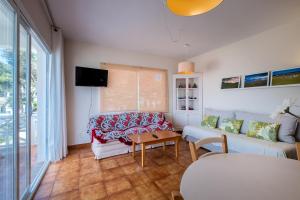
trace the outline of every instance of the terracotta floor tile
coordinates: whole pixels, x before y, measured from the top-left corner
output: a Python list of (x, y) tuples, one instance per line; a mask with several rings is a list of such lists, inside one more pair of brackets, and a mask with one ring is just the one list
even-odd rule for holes
[(150, 183), (151, 181), (151, 179), (143, 172), (137, 172), (139, 173), (135, 173), (128, 176), (127, 177), (130, 181), (132, 185), (136, 186)]
[(76, 200), (80, 199), (79, 190), (75, 190), (75, 191), (68, 192), (54, 196), (51, 197), (50, 200)]
[(184, 170), (185, 168), (183, 167), (179, 164), (173, 161), (172, 163), (161, 166), (163, 168), (167, 171), (168, 171), (169, 174), (176, 174)]
[(133, 164), (130, 164), (123, 166), (122, 167), (123, 170), (126, 175), (129, 175), (134, 173), (139, 172), (143, 170), (141, 166), (136, 163), (131, 163)]
[(81, 166), (80, 171), (80, 176), (82, 176), (92, 173), (100, 173), (101, 171), (101, 169), (99, 165), (97, 163), (96, 165), (86, 166)]
[(107, 196), (104, 185), (103, 183), (98, 183), (96, 184), (87, 186), (80, 188), (79, 193), (80, 191), (80, 199), (83, 200), (98, 200), (106, 197)]
[(93, 152), (84, 152), (80, 154), (80, 158), (89, 158), (90, 157), (94, 159), (95, 156)]
[(161, 198), (165, 198), (163, 193), (153, 184), (151, 183), (152, 184), (142, 185), (135, 187), (135, 189), (140, 199), (147, 200), (155, 200)]
[(119, 166), (116, 160), (110, 159), (105, 159), (101, 161), (100, 162), (101, 168), (104, 169), (111, 169)]
[(68, 151), (68, 155), (73, 154), (79, 154), (81, 149), (69, 149)]
[(71, 160), (69, 161), (63, 161), (63, 163), (59, 171), (65, 171), (78, 170), (80, 167), (79, 163), (81, 162), (78, 160)]
[(62, 165), (62, 163), (60, 162), (56, 162), (58, 163), (53, 163), (48, 167), (47, 172), (48, 173), (54, 173), (58, 172), (60, 168)]
[(167, 156), (161, 156), (157, 158), (153, 158), (152, 160), (158, 165), (162, 165), (174, 163), (174, 160), (170, 158)]
[(162, 193), (169, 194), (173, 191), (179, 191), (180, 186), (180, 182), (178, 176), (174, 175), (170, 175), (172, 176), (168, 176), (162, 179), (155, 181), (155, 184), (164, 192)]
[(106, 190), (109, 196), (110, 195), (111, 195), (118, 192), (125, 190), (131, 189), (132, 187), (129, 181), (124, 177), (121, 178), (117, 179), (115, 179), (111, 180), (104, 183), (105, 185)]
[(78, 154), (71, 154), (67, 156), (64, 160), (64, 162), (68, 161), (72, 161), (79, 160), (80, 159), (80, 155)]
[(80, 175), (79, 182), (79, 188), (83, 187), (84, 186), (95, 184), (101, 182), (103, 180), (103, 176), (102, 172), (98, 172), (96, 173), (92, 173), (81, 176)]
[(155, 180), (165, 177), (169, 175), (169, 173), (165, 168), (161, 167), (154, 167), (156, 168), (152, 168), (144, 171), (148, 177), (152, 180)]
[(74, 177), (72, 178), (67, 178), (59, 180), (54, 183), (53, 189), (51, 195), (52, 196), (53, 196), (64, 193), (69, 192), (74, 190), (78, 190), (79, 186), (79, 179), (78, 177)]
[(57, 175), (56, 174), (56, 179), (61, 180), (61, 179), (74, 178), (79, 177), (79, 169), (75, 169), (77, 170), (73, 170), (67, 171), (68, 170), (63, 171), (59, 171)]
[(113, 179), (123, 177), (125, 174), (122, 168), (112, 168), (114, 169), (104, 170), (103, 173), (103, 177), (104, 181), (112, 180)]
[(57, 173), (58, 172), (48, 172), (47, 170), (47, 172), (43, 178), (41, 184), (54, 183), (56, 179)]
[(81, 148), (80, 151), (81, 155), (83, 153), (92, 152), (92, 151), (91, 147), (87, 147), (89, 148)]
[(35, 198), (34, 198), (35, 200), (49, 198), (51, 194), (53, 187), (53, 183), (47, 183), (49, 184), (44, 184), (40, 185), (40, 186), (36, 194), (35, 193)]
[(112, 200), (126, 200), (124, 199), (131, 200), (140, 200), (140, 199), (137, 194), (135, 190), (133, 189), (129, 190), (128, 190), (118, 193), (114, 194), (107, 199)]
[(127, 165), (128, 164), (135, 163), (135, 161), (133, 157), (129, 155), (130, 156), (126, 156), (118, 158), (116, 160), (119, 166)]
[[(188, 144), (181, 142), (180, 147), (180, 152), (178, 161), (175, 160), (174, 153), (174, 146), (167, 146), (165, 153), (161, 147), (153, 149), (148, 149), (146, 155), (145, 167), (141, 168), (141, 155), (138, 151), (134, 160), (129, 153), (100, 160), (95, 160), (90, 147), (86, 147), (81, 149), (71, 149), (66, 159), (50, 165), (46, 174), (34, 198), (38, 200), (60, 199), (65, 200), (74, 199), (78, 200), (83, 199), (91, 200), (96, 199), (139, 199), (144, 200), (153, 199), (157, 200), (170, 198), (170, 190), (178, 188), (182, 175), (186, 169), (192, 162)], [(205, 151), (199, 150), (200, 155)], [(51, 192), (51, 183), (53, 187)]]

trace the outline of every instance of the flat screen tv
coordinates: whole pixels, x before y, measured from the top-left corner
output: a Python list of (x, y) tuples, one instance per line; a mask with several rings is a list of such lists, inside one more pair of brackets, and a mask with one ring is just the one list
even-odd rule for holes
[(101, 87), (107, 87), (108, 70), (98, 69), (82, 67), (76, 66), (76, 78), (75, 85), (78, 86), (82, 86)]

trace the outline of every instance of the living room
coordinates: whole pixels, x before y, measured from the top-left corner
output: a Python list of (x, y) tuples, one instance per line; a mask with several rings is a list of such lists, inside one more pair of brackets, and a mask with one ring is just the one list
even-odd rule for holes
[(0, 153), (1, 166), (0, 183), (0, 199), (35, 199), (39, 200), (54, 199), (200, 199), (300, 199), (298, 191), (300, 187), (300, 44), (300, 2), (296, 0), (192, 0), (129, 0), (125, 1), (111, 0), (1, 0), (0, 5), (0, 88), (1, 116)]

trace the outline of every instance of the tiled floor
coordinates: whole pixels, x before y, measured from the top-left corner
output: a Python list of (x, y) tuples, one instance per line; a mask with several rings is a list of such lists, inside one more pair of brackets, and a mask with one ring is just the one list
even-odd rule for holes
[(158, 148), (147, 150), (146, 157), (146, 165), (141, 169), (140, 152), (138, 152), (135, 160), (128, 154), (117, 156), (100, 160), (101, 161), (94, 160), (94, 155), (89, 148), (78, 149), (70, 150), (68, 157), (62, 161), (50, 165), (48, 170), (36, 194), (34, 199), (39, 200), (45, 200), (52, 199), (59, 200), (64, 199), (69, 200), (73, 199), (90, 200), (106, 199), (113, 200), (127, 200), (125, 199), (136, 200), (140, 199), (151, 200), (170, 199), (170, 195), (171, 191), (178, 190), (181, 177), (187, 166), (192, 162), (187, 142), (180, 142), (180, 152), (178, 161), (175, 160), (174, 146), (168, 146), (166, 152), (163, 152), (162, 148)]

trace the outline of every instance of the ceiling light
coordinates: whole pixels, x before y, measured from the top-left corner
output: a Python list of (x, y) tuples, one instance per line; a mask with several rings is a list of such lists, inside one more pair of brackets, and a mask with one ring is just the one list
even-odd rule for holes
[(178, 74), (193, 74), (195, 70), (195, 66), (193, 62), (189, 61), (182, 61), (184, 62), (180, 62), (178, 65)]
[(192, 16), (202, 14), (211, 10), (219, 5), (223, 0), (167, 0), (167, 6), (174, 14), (182, 16)]

